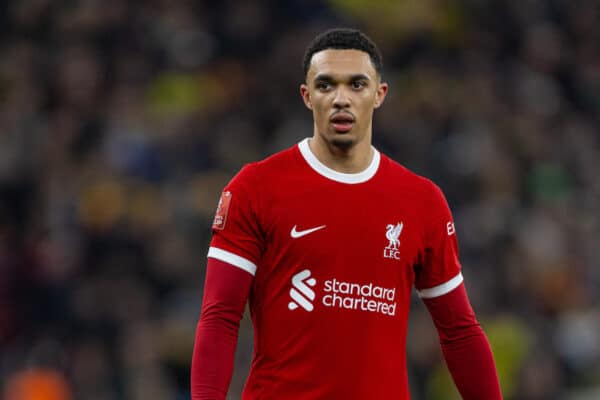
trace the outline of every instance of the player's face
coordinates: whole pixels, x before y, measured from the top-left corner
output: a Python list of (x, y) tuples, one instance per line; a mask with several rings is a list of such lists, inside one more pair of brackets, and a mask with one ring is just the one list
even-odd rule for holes
[(314, 54), (307, 75), (306, 83), (301, 85), (301, 94), (306, 105), (313, 113), (316, 134), (322, 137), (328, 142), (339, 147), (348, 148), (364, 139), (371, 140), (372, 120), (373, 111), (381, 105), (387, 92), (387, 84), (381, 82), (368, 54), (359, 50), (343, 49), (327, 49)]

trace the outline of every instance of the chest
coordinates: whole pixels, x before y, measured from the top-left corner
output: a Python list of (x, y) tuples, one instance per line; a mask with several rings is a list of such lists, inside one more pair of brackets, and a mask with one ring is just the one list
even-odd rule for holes
[(380, 275), (383, 271), (411, 269), (418, 262), (423, 249), (424, 229), (423, 214), (419, 212), (418, 201), (410, 192), (388, 187), (362, 187), (350, 185), (299, 187), (275, 197), (267, 206), (269, 210), (268, 218), (263, 221), (267, 237), (265, 261), (274, 268), (289, 266), (295, 269), (303, 265), (357, 275)]

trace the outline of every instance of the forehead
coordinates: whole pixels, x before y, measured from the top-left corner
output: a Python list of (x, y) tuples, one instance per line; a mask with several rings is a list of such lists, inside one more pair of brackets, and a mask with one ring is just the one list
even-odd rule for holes
[(364, 74), (374, 79), (377, 74), (368, 54), (362, 51), (353, 49), (328, 49), (315, 53), (312, 57), (307, 76), (308, 79), (313, 79), (316, 75), (345, 76)]

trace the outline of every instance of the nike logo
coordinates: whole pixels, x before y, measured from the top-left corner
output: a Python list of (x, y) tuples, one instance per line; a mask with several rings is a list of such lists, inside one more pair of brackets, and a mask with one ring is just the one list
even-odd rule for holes
[(291, 238), (299, 238), (319, 230), (324, 228), (327, 226), (325, 225), (324, 225), (309, 229), (305, 230), (299, 231), (296, 230), (297, 226), (295, 224), (290, 233)]

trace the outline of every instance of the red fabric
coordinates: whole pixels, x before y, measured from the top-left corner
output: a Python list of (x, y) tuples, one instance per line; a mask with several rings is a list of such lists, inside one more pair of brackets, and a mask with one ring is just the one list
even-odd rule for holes
[[(284, 399), (320, 400), (379, 399), (409, 399), (406, 360), (406, 335), (408, 314), (414, 287), (420, 290), (439, 286), (456, 277), (460, 271), (450, 210), (441, 190), (430, 181), (416, 175), (379, 152), (379, 165), (372, 177), (361, 182), (343, 182), (351, 175), (335, 174), (315, 163), (306, 140), (297, 145), (258, 162), (247, 165), (225, 186), (223, 196), (229, 198), (228, 208), (224, 199), (217, 216), (209, 251), (216, 258), (229, 263), (228, 257), (257, 268), (248, 302), (255, 330), (253, 359), (242, 396), (243, 400)], [(297, 238), (294, 233), (307, 231), (323, 227)]]
[(212, 258), (255, 271), (250, 294), (242, 283), (231, 285), (229, 277), (214, 283), (208, 276), (206, 307), (199, 328), (193, 381), (196, 400), (203, 398), (223, 399), (230, 381), (238, 323), (247, 295), (254, 326), (254, 354), (242, 398), (246, 400), (284, 399), (320, 400), (385, 399), (409, 399), (406, 359), (406, 337), (408, 313), (415, 287), (419, 290), (437, 287), (456, 278), (460, 271), (457, 243), (450, 210), (441, 190), (430, 181), (416, 175), (382, 154), (375, 153), (372, 172), (352, 175), (335, 174), (316, 162), (306, 139), (298, 145), (243, 168), (225, 188), (216, 217), (209, 252)]
[(191, 388), (192, 400), (225, 400), (233, 370), (234, 358), (238, 335), (239, 326), (252, 282), (253, 276), (249, 273), (236, 267), (210, 257), (208, 261), (201, 315), (198, 323), (191, 370)]
[(502, 399), (500, 387), (491, 349), (488, 341), (476, 318), (469, 301), (464, 284), (461, 285), (446, 295), (424, 300), (438, 331), (442, 348), (449, 370), (458, 389), (464, 400), (497, 400)]

